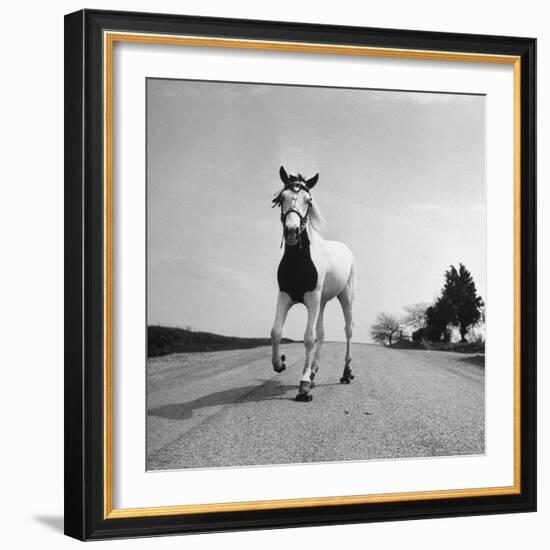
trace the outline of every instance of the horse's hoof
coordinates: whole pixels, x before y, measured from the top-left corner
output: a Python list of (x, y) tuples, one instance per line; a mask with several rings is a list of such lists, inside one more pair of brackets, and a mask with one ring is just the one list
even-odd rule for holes
[(298, 394), (296, 396), (296, 401), (305, 402), (311, 402), (313, 398), (312, 394), (310, 392), (312, 385), (310, 381), (300, 381), (299, 390)]
[(273, 366), (273, 370), (277, 373), (280, 373), (286, 370), (286, 362), (285, 364), (286, 358), (284, 354), (280, 356), (281, 363), (281, 367)]
[(313, 389), (315, 387), (315, 383), (312, 379), (311, 381), (311, 385), (309, 386)]
[(313, 398), (312, 394), (310, 393), (298, 393), (296, 396), (296, 401), (301, 402), (311, 402)]
[(344, 370), (342, 377), (340, 379), (340, 383), (343, 384), (350, 384), (351, 382), (355, 377), (352, 372), (351, 368), (346, 367)]
[(279, 367), (275, 367), (274, 365), (273, 369), (276, 373), (280, 373), (286, 370), (286, 366), (284, 363)]

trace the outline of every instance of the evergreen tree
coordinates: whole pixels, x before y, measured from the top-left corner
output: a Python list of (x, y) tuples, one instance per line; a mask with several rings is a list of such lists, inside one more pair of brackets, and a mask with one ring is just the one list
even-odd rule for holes
[(442, 290), (442, 295), (434, 307), (440, 302), (449, 316), (448, 322), (453, 326), (458, 327), (461, 337), (461, 342), (466, 342), (466, 334), (471, 327), (479, 322), (484, 304), (482, 298), (477, 294), (477, 290), (472, 275), (461, 262), (458, 271), (453, 265), (445, 273), (445, 284)]

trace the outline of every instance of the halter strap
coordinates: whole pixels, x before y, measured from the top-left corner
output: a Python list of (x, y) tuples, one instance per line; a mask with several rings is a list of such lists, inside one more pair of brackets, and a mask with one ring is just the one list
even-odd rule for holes
[[(310, 207), (310, 203), (308, 203), (308, 207), (305, 214), (303, 215), (296, 209), (292, 207), (287, 210), (284, 214), (281, 211), (281, 220), (284, 229), (285, 221), (287, 216), (292, 212), (298, 215), (300, 219), (300, 225), (298, 235), (298, 243), (301, 249), (301, 238), (302, 234), (306, 227), (309, 216)], [(284, 230), (283, 228), (283, 233), (280, 247), (282, 248), (284, 240)]]
[(282, 191), (278, 195), (272, 199), (272, 208), (280, 204), (282, 199), (282, 193), (287, 190), (291, 189), (296, 192), (300, 190), (306, 191), (311, 198), (311, 193), (308, 187), (303, 183), (299, 181), (293, 181), (286, 184)]
[(306, 213), (303, 215), (296, 209), (292, 207), (287, 210), (284, 214), (281, 211), (281, 222), (284, 224), (288, 215), (293, 212), (297, 214), (299, 216), (300, 220), (300, 231), (301, 233), (306, 224), (308, 220), (309, 214), (310, 206), (308, 203), (308, 207)]
[[(284, 226), (287, 216), (292, 212), (298, 215), (300, 222), (299, 232), (298, 235), (300, 245), (301, 243), (301, 235), (306, 227), (308, 222), (311, 205), (311, 200), (308, 202), (307, 211), (303, 214), (298, 210), (292, 206), (284, 213), (282, 211), (282, 193), (288, 189), (291, 189), (296, 192), (302, 190), (306, 192), (311, 199), (311, 193), (308, 187), (303, 183), (298, 180), (287, 183), (284, 188), (272, 201), (272, 208), (279, 205), (281, 208), (281, 222)], [(281, 242), (281, 248), (284, 240), (284, 232)]]

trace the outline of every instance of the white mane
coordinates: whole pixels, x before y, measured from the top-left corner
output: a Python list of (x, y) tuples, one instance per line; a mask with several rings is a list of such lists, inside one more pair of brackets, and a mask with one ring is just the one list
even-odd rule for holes
[(312, 199), (309, 216), (310, 222), (313, 228), (317, 231), (321, 233), (325, 231), (326, 227), (326, 222), (316, 202)]

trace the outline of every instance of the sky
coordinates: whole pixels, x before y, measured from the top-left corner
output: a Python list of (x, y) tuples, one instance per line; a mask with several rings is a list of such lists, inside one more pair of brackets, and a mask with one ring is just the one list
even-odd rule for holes
[[(443, 287), (443, 275), (449, 265), (461, 262), (471, 271), (481, 297), (485, 296), (486, 233), (485, 96), (472, 95), (155, 79), (147, 79), (147, 231), (148, 325), (161, 324), (238, 336), (268, 337), (274, 317), (278, 287), (276, 273), (281, 254), (281, 227), (278, 209), (271, 209), (271, 196), (280, 188), (279, 167), (284, 165), (288, 173), (302, 173), (307, 179), (319, 171), (320, 178), (312, 194), (328, 223), (323, 238), (345, 242), (355, 255), (357, 270), (354, 341), (370, 342), (370, 328), (380, 311), (402, 316), (404, 305), (433, 301)], [(336, 299), (327, 306), (325, 324), (326, 340), (344, 341), (342, 312)], [(291, 309), (283, 336), (301, 340), (305, 328), (306, 310), (302, 304)]]

